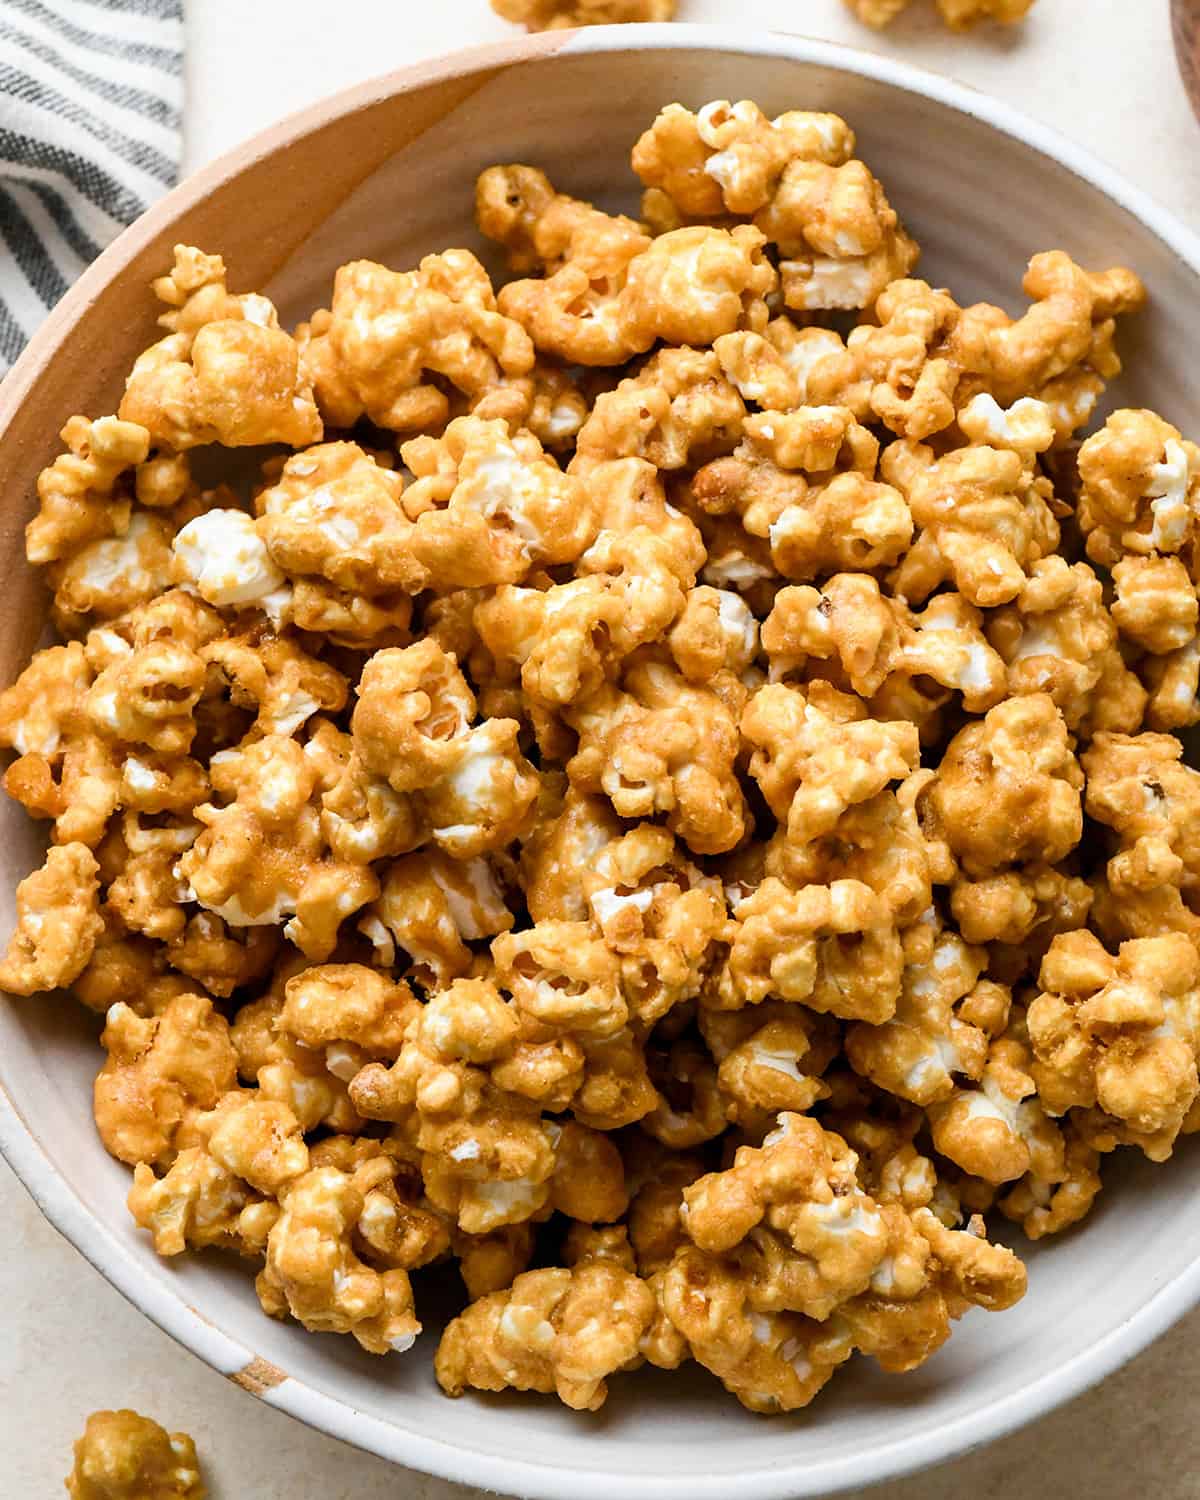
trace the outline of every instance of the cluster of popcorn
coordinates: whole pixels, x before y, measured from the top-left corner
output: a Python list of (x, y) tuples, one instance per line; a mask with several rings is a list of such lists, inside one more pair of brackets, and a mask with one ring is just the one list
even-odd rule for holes
[[(839, 117), (723, 102), (665, 109), (632, 152), (646, 195), (637, 221), (570, 198), (529, 165), (491, 167), (478, 181), (477, 220), (513, 273), (498, 292), (474, 255), (452, 249), (402, 273), (362, 260), (339, 270), (330, 304), (289, 335), (264, 296), (229, 294), (221, 260), (184, 247), (157, 287), (166, 335), (135, 364), (118, 415), (66, 425), (67, 451), (41, 475), (28, 555), (46, 569), (60, 636), (0, 698), (6, 790), (52, 830), (46, 864), (22, 883), (0, 985), (18, 995), (64, 988), (105, 1019), (94, 1116), (107, 1149), (135, 1171), (129, 1209), (163, 1256), (213, 1245), (247, 1257), (266, 1311), (388, 1355), (415, 1343), (426, 1267), (457, 1265), (469, 1305), (444, 1333), (435, 1364), (445, 1390), (525, 1388), (595, 1409), (615, 1373), (699, 1362), (756, 1412), (803, 1407), (855, 1353), (902, 1372), (930, 1357), (969, 1306), (1002, 1310), (1023, 1294), (1025, 1269), (984, 1227), (991, 1210), (1036, 1240), (1082, 1220), (1119, 1145), (1161, 1162), (1200, 1120), (1200, 774), (1183, 763), (1179, 731), (1199, 721), (1200, 450), (1153, 412), (1125, 410), (1079, 441), (1118, 361), (1115, 323), (1145, 296), (1130, 270), (1086, 271), (1059, 250), (1032, 259), (1018, 318), (914, 279), (918, 250)], [(191, 450), (268, 446), (250, 492), (201, 485)]]
[[(504, 19), (524, 26), (530, 32), (604, 24), (667, 22), (676, 19), (677, 0), (491, 0), (492, 9)], [(942, 21), (954, 31), (966, 31), (981, 22), (1018, 23), (1028, 14), (1036, 0), (936, 0), (936, 10)], [(909, 7), (913, 0), (843, 0), (857, 19), (874, 28), (884, 28)]]

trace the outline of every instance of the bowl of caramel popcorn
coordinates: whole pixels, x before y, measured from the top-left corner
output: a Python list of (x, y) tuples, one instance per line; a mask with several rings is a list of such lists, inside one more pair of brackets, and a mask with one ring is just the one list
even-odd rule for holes
[(407, 1466), (523, 1496), (815, 1496), (895, 1475), (999, 1437), (1105, 1375), (1196, 1301), (1200, 1095), (1200, 780), (1185, 747), (1200, 714), (1200, 410), (1196, 243), (1104, 168), (1000, 105), (893, 62), (799, 39), (654, 26), (549, 34), (447, 59), (355, 89), (272, 130), (181, 187), (117, 242), (64, 300), (0, 390), (6, 559), (0, 737), (5, 754), (0, 1140), (52, 1220), (146, 1314), (258, 1398)]

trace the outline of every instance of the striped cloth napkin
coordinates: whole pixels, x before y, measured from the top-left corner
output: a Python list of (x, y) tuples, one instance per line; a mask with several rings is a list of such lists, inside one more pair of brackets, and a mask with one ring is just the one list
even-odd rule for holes
[(0, 0), (0, 377), (4, 374), (45, 315), (101, 249), (176, 181), (181, 149), (183, 0)]

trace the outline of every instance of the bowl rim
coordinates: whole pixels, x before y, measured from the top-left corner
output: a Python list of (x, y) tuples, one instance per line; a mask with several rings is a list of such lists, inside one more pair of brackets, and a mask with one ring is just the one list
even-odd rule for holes
[[(1106, 163), (1052, 128), (986, 93), (892, 57), (777, 29), (745, 29), (727, 25), (651, 24), (595, 27), (520, 37), (454, 52), (376, 76), (296, 111), (217, 157), (164, 196), (106, 249), (50, 313), (0, 385), (0, 438), (39, 372), (63, 347), (76, 321), (107, 284), (141, 249), (227, 178), (321, 125), (397, 93), (554, 56), (676, 50), (739, 54), (816, 64), (895, 87), (971, 117), (1043, 155), (1105, 195), (1150, 231), (1200, 278), (1200, 236)], [(802, 1500), (897, 1478), (985, 1446), (1079, 1395), (1134, 1357), (1200, 1301), (1200, 1256), (1156, 1292), (1138, 1312), (1087, 1348), (980, 1412), (963, 1413), (931, 1432), (916, 1433), (870, 1450), (739, 1474), (738, 1487), (745, 1500)], [(625, 1500), (727, 1500), (728, 1475), (649, 1475), (634, 1469), (577, 1469), (501, 1453), (489, 1454), (397, 1428), (289, 1374), (273, 1387), (248, 1379), (242, 1388), (316, 1429), (400, 1465), (462, 1484), (547, 1500), (610, 1500), (616, 1482)], [(0, 1151), (49, 1221), (127, 1301), (218, 1372), (232, 1378), (257, 1362), (253, 1350), (206, 1319), (181, 1293), (145, 1275), (126, 1245), (87, 1208), (49, 1158), (0, 1080)]]

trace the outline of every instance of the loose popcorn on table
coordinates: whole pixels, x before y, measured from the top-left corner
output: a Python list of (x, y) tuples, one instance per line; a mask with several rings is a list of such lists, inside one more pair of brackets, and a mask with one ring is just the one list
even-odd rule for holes
[(491, 0), (492, 7), (502, 18), (523, 25), (530, 31), (565, 28), (593, 24), (670, 21), (675, 18), (676, 0)]
[(88, 1418), (84, 1434), (74, 1445), (75, 1463), (65, 1486), (72, 1500), (205, 1500), (208, 1493), (202, 1478), (193, 1441), (186, 1433), (168, 1434), (158, 1423), (131, 1410), (93, 1412)]
[[(936, 0), (938, 14), (948, 27), (956, 31), (969, 29), (982, 21), (993, 21), (1008, 25), (1015, 24), (1026, 18), (1036, 0)], [(912, 0), (844, 0), (858, 19), (875, 28), (884, 28), (907, 8)]]
[[(522, 162), (483, 171), (474, 208), (502, 275), (455, 247), (403, 269), (360, 259), (338, 270), (327, 303), (290, 332), (265, 296), (231, 292), (221, 258), (182, 245), (156, 287), (164, 336), (135, 363), (117, 415), (72, 418), (38, 484), (27, 555), (46, 570), (59, 634), (0, 696), (5, 788), (50, 835), (45, 862), (20, 884), (0, 984), (16, 996), (66, 990), (103, 1020), (93, 1111), (104, 1146), (133, 1169), (129, 1215), (163, 1257), (222, 1248), (254, 1267), (263, 1310), (386, 1357), (408, 1352), (429, 1316), (428, 1268), (455, 1268), (466, 1295), (434, 1358), (445, 1392), (528, 1390), (591, 1412), (625, 1373), (697, 1362), (755, 1412), (800, 1409), (857, 1353), (900, 1373), (930, 1358), (968, 1307), (1007, 1308), (1026, 1286), (1020, 1259), (990, 1236), (1008, 1222), (1038, 1240), (1084, 1219), (1120, 1146), (1161, 1162), (1200, 1122), (1200, 784), (1176, 732), (1200, 721), (1199, 449), (1157, 413), (1123, 409), (1086, 435), (1106, 384), (1120, 372), (1116, 325), (1145, 299), (1131, 270), (1088, 270), (1059, 250), (1033, 257), (1015, 315), (916, 278), (919, 249), (840, 117), (719, 100), (664, 108), (633, 146), (639, 217), (596, 206)], [(653, 4), (503, 5), (531, 26), (649, 17)], [(211, 483), (222, 449), (246, 449), (225, 482)], [(941, 3), (952, 24), (1001, 8)]]

